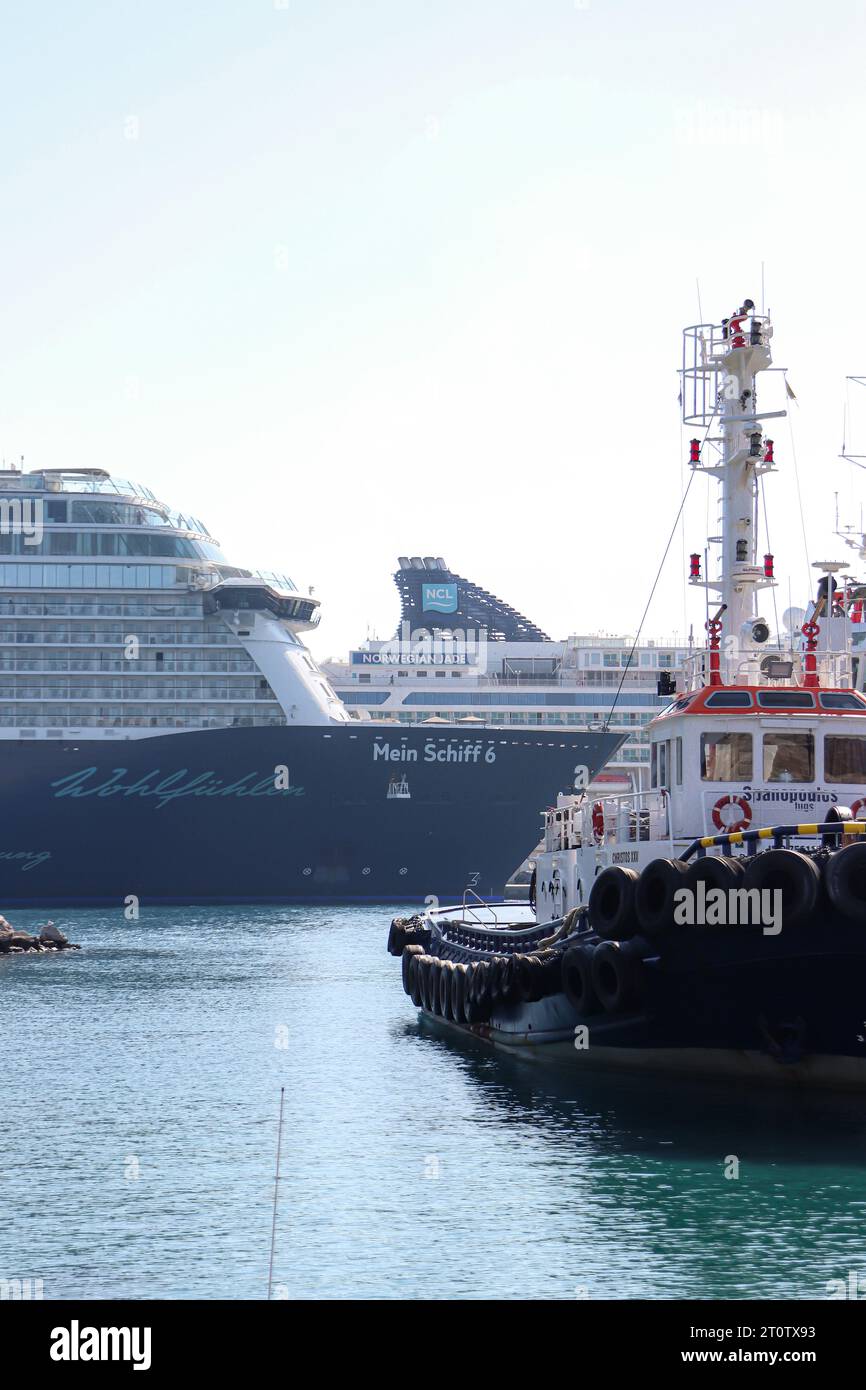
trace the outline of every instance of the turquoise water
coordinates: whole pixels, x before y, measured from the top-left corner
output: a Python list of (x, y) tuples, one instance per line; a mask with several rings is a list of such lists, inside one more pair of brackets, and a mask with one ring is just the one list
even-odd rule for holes
[[(866, 1103), (855, 1099), (832, 1103), (733, 1090), (595, 1078), (493, 1055), (481, 1043), (445, 1040), (420, 1022), (400, 986), (399, 964), (383, 951), (391, 909), (154, 909), (133, 925), (110, 913), (66, 913), (56, 919), (85, 949), (79, 953), (0, 960), (0, 1001), (5, 1059), (0, 1116), (0, 1278), (42, 1278), (45, 1298), (262, 1298), (266, 1294), (279, 1092), (285, 1086), (282, 1173), (273, 1270), (278, 1297), (825, 1298), (827, 1281), (866, 1271)], [(15, 925), (31, 926), (45, 915), (18, 912)], [(739, 1159), (739, 1178), (724, 1177), (728, 1156)]]

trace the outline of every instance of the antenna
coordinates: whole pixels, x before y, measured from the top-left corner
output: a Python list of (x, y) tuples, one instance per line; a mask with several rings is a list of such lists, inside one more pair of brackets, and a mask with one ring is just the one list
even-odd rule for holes
[(765, 264), (762, 259), (761, 266), (761, 310), (762, 314), (766, 314), (765, 285)]
[[(862, 468), (866, 468), (866, 454), (854, 454), (847, 451), (846, 443), (848, 430), (848, 404), (849, 392), (846, 384), (846, 401), (843, 414), (843, 448), (840, 456)], [(853, 375), (846, 377), (846, 383), (854, 382), (862, 386), (866, 386), (866, 377)]]

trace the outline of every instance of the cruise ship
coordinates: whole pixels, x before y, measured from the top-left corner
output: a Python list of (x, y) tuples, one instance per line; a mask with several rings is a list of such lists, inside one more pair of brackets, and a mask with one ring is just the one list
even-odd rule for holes
[(488, 728), (483, 722), (386, 729), (353, 716), (300, 638), (319, 622), (319, 605), (284, 576), (231, 566), (202, 521), (170, 510), (146, 488), (93, 468), (23, 470), (0, 473), (0, 792), (6, 812), (0, 846), (0, 907), (39, 906), (169, 903), (415, 901), (434, 895), (495, 896), (538, 832), (538, 808), (599, 770), (622, 739), (611, 731)]
[(365, 641), (344, 660), (322, 663), (343, 703), (373, 721), (411, 726), (444, 720), (465, 726), (478, 722), (512, 731), (615, 731), (623, 741), (595, 782), (606, 791), (639, 791), (649, 786), (650, 752), (647, 725), (667, 704), (693, 648), (681, 641), (636, 643), (630, 636), (611, 634), (582, 634), (556, 640), (501, 599), (450, 569), (441, 556), (402, 556), (394, 577), (400, 600), (400, 621), (393, 639)]

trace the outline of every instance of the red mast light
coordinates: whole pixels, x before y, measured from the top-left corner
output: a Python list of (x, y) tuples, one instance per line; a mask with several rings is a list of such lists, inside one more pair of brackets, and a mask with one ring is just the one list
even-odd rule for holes
[(700, 555), (697, 553), (691, 553), (690, 558), (689, 579), (700, 579), (701, 575), (700, 570)]
[(774, 463), (774, 441), (768, 438), (765, 442), (766, 444), (764, 456), (764, 461), (768, 463)]
[(690, 442), (690, 464), (698, 464), (700, 461), (700, 443), (698, 439), (692, 439)]
[(774, 558), (773, 554), (769, 553), (764, 555), (764, 575), (769, 579), (774, 579)]

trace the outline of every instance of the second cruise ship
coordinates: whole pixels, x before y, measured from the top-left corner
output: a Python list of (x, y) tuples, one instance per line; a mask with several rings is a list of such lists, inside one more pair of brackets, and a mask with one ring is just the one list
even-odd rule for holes
[(443, 720), (467, 726), (483, 723), (513, 732), (594, 731), (610, 728), (623, 741), (596, 780), (607, 791), (638, 791), (650, 786), (650, 749), (647, 726), (669, 702), (677, 677), (692, 654), (692, 647), (682, 640), (634, 642), (629, 637), (609, 634), (574, 634), (557, 641), (499, 597), (452, 570), (441, 556), (401, 556), (394, 577), (400, 600), (400, 624), (391, 640), (369, 640), (349, 653), (348, 660), (323, 663), (332, 685), (349, 708), (382, 725), (431, 725)]

